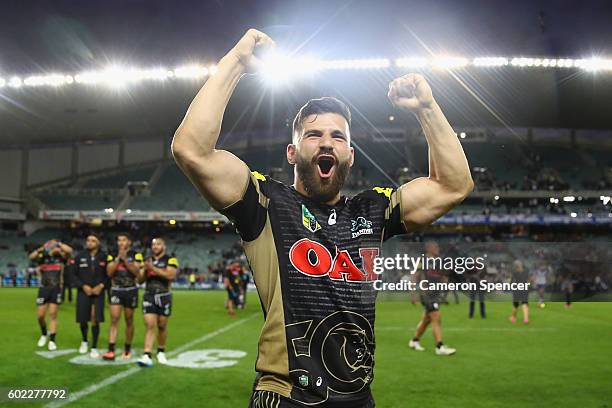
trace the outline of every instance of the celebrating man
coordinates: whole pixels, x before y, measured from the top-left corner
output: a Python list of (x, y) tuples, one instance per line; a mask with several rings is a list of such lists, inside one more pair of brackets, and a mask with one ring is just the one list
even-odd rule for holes
[(251, 173), (245, 163), (228, 151), (216, 149), (223, 114), (230, 97), (243, 74), (253, 72), (261, 65), (254, 51), (273, 45), (273, 41), (264, 33), (251, 29), (219, 63), (217, 71), (204, 85), (195, 98), (174, 137), (172, 148), (176, 161), (205, 198), (235, 224), (241, 236), (262, 304), (265, 320), (260, 339), (256, 367), (258, 373), (250, 406), (299, 407), (311, 406), (326, 407), (373, 407), (370, 389), (373, 374), (375, 290), (371, 282), (376, 278), (372, 272), (373, 259), (378, 253), (381, 241), (432, 222), (463, 200), (473, 187), (468, 164), (458, 139), (433, 97), (429, 86), (422, 76), (410, 74), (390, 82), (388, 96), (394, 106), (417, 115), (429, 145), (430, 175), (413, 180), (397, 189), (376, 187), (352, 197), (341, 196), (340, 192), (355, 158), (350, 131), (351, 116), (347, 105), (334, 98), (314, 99), (305, 104), (295, 116), (291, 143), (287, 147), (287, 161), (294, 166), (294, 186), (287, 186), (257, 172)]
[(145, 261), (143, 273), (146, 284), (145, 293), (143, 299), (143, 305), (144, 319), (146, 328), (144, 344), (144, 352), (137, 364), (144, 367), (153, 367), (151, 351), (155, 337), (155, 329), (157, 329), (157, 361), (161, 364), (166, 364), (165, 347), (167, 335), (167, 328), (168, 320), (171, 314), (172, 300), (172, 295), (170, 291), (171, 281), (175, 279), (177, 273), (178, 263), (177, 258), (167, 255), (165, 241), (158, 237), (152, 240), (151, 248), (153, 256)]
[(115, 359), (115, 344), (117, 336), (119, 322), (121, 315), (121, 311), (123, 308), (126, 326), (125, 343), (122, 358), (127, 359), (132, 358), (131, 345), (134, 334), (134, 326), (133, 319), (134, 311), (137, 307), (138, 299), (138, 292), (137, 281), (140, 274), (140, 270), (142, 266), (143, 258), (142, 254), (131, 249), (132, 242), (130, 236), (126, 233), (117, 234), (117, 254), (113, 256), (109, 254), (107, 258), (108, 263), (106, 267), (108, 275), (111, 279), (111, 288), (109, 294), (109, 298), (111, 321), (109, 333), (109, 347), (107, 352), (103, 355), (103, 359), (111, 361)]
[(36, 300), (37, 308), (37, 318), (41, 332), (41, 336), (38, 341), (38, 347), (43, 347), (47, 341), (47, 336), (46, 315), (48, 310), (50, 317), (50, 327), (48, 349), (52, 351), (58, 349), (55, 342), (56, 338), (57, 316), (59, 305), (62, 301), (62, 279), (64, 266), (65, 262), (69, 259), (72, 253), (71, 247), (57, 240), (52, 239), (29, 254), (29, 259), (38, 263), (37, 269), (39, 273), (41, 283)]

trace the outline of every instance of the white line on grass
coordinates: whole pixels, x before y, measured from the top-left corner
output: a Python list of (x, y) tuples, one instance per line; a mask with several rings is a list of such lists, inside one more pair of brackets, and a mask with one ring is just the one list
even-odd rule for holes
[[(141, 367), (132, 367), (127, 370), (115, 374), (97, 383), (91, 385), (81, 390), (71, 394), (64, 400), (54, 401), (46, 405), (44, 408), (57, 408), (68, 404), (97, 391), (102, 388), (121, 380), (141, 370)], [(173, 356), (187, 350), (197, 344), (219, 335), (236, 327), (260, 315), (256, 312), (255, 314), (232, 323), (210, 333), (206, 334), (183, 345), (167, 353), (169, 357)]]
[[(557, 331), (557, 328), (545, 327), (524, 327), (477, 327), (473, 328), (461, 327), (443, 327), (443, 331), (467, 332), (474, 331), (485, 331), (498, 332), (515, 331), (519, 332), (526, 331), (542, 332), (547, 331)], [(384, 327), (376, 328), (376, 331), (392, 331), (403, 330), (408, 331), (407, 332), (414, 329), (408, 327), (394, 326), (388, 326)]]

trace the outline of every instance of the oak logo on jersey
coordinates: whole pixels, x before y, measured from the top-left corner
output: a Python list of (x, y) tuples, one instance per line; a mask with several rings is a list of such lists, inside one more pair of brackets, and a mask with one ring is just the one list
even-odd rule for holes
[(351, 228), (352, 238), (355, 238), (361, 235), (368, 234), (373, 234), (372, 222), (368, 220), (363, 217), (357, 217), (357, 220), (351, 220)]
[(305, 238), (303, 238), (292, 245), (289, 252), (290, 263), (301, 273), (313, 277), (323, 277), (327, 276), (330, 280), (364, 283), (370, 282), (378, 279), (376, 274), (373, 272), (374, 258), (378, 256), (379, 252), (379, 248), (359, 248), (359, 255), (362, 262), (363, 270), (359, 269), (352, 259), (348, 251), (336, 248), (336, 254), (334, 257), (325, 246), (315, 241)]
[(321, 226), (316, 219), (312, 213), (308, 210), (306, 206), (302, 204), (302, 219), (304, 227), (306, 228), (313, 233), (321, 229)]

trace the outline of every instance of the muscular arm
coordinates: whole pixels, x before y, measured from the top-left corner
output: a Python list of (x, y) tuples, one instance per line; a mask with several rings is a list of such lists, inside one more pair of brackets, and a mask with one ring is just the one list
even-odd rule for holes
[(118, 265), (118, 261), (115, 259), (111, 260), (113, 261), (108, 262), (106, 268), (108, 277), (111, 279), (116, 271)]
[(230, 152), (216, 148), (224, 112), (231, 96), (242, 75), (256, 62), (253, 52), (256, 48), (272, 41), (264, 34), (251, 28), (231, 51), (220, 60), (215, 74), (208, 79), (191, 104), (183, 121), (175, 133), (172, 144), (172, 152), (177, 164), (214, 208), (222, 209), (241, 199), (249, 176), (249, 170), (245, 163)]
[(473, 188), (473, 182), (467, 160), (457, 136), (445, 117), (442, 111), (433, 98), (430, 87), (422, 76), (411, 74), (392, 82), (389, 97), (395, 106), (414, 113), (422, 127), (429, 149), (429, 176), (417, 178), (400, 187), (402, 202), (402, 220), (409, 231), (432, 222), (463, 201)]
[(177, 272), (177, 268), (171, 266), (167, 266), (169, 267), (163, 269), (161, 268), (153, 267), (150, 269), (156, 273), (156, 274), (169, 280), (174, 280), (176, 276)]

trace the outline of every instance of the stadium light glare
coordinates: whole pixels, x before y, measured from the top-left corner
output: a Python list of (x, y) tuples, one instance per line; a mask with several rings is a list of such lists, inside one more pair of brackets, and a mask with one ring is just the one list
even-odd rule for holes
[(612, 70), (612, 59), (605, 59), (598, 57), (594, 57), (587, 59), (581, 59), (576, 61), (575, 65), (585, 70), (593, 72), (597, 71), (606, 70)]
[(469, 63), (468, 59), (463, 57), (443, 56), (438, 56), (433, 58), (431, 62), (432, 67), (436, 69), (453, 69), (462, 68), (468, 65)]
[(575, 197), (573, 196), (565, 196), (564, 198), (563, 196), (563, 201), (566, 202), (573, 202), (575, 201)]
[(0, 77), (0, 88), (4, 87), (6, 83), (6, 80), (4, 78)]
[(372, 59), (354, 59), (332, 60), (323, 61), (319, 64), (321, 69), (354, 69), (358, 70), (365, 69), (373, 69), (386, 68), (390, 66), (391, 64), (390, 60), (385, 58), (374, 58)]
[(576, 218), (577, 217), (577, 213), (575, 212), (571, 212), (570, 215), (572, 218)]
[(21, 78), (17, 76), (14, 76), (10, 78), (8, 84), (9, 86), (15, 88), (19, 88), (21, 87), (23, 83)]
[(473, 59), (472, 64), (477, 67), (497, 67), (504, 66), (508, 65), (508, 58), (502, 57), (478, 57)]
[(177, 222), (175, 221), (177, 220), (171, 219), (167, 222), (171, 225), (176, 225)]
[(461, 132), (460, 131), (459, 136), (461, 139), (465, 139), (467, 135), (466, 136), (466, 132)]
[(209, 69), (205, 67), (197, 65), (186, 65), (184, 66), (178, 67), (174, 69), (174, 77), (184, 79), (196, 79), (204, 77), (210, 74)]
[(418, 57), (406, 57), (402, 58), (395, 59), (395, 66), (403, 68), (423, 68), (427, 66), (428, 62), (426, 58)]
[(271, 85), (275, 85), (287, 83), (292, 78), (308, 76), (313, 74), (321, 69), (321, 62), (314, 58), (308, 57), (293, 58), (287, 55), (276, 52), (270, 52), (262, 58), (262, 65), (259, 70), (259, 73), (267, 84)]

